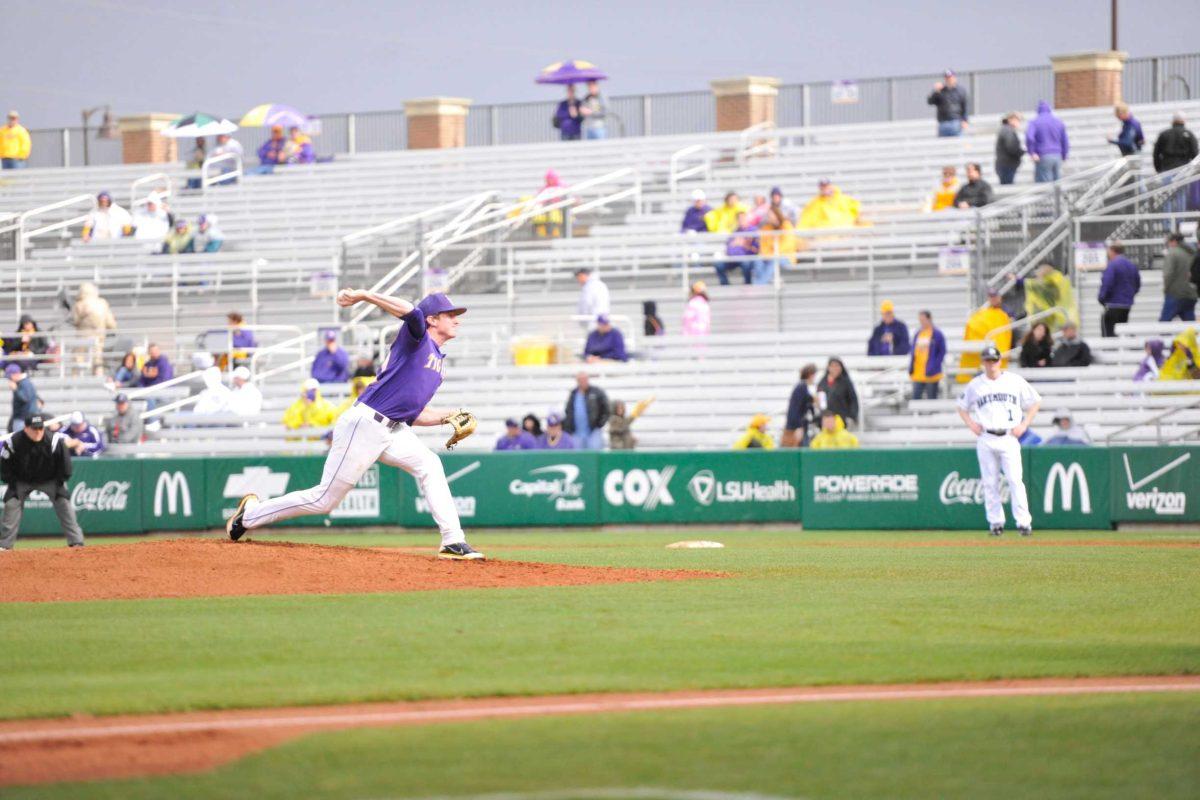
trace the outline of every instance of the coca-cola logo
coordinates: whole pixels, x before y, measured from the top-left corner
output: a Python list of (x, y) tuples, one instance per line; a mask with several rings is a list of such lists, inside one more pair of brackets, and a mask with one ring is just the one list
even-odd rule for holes
[[(943, 505), (964, 504), (972, 504), (981, 505), (984, 499), (983, 494), (984, 490), (982, 478), (962, 478), (957, 471), (951, 471), (945, 478), (941, 484), (939, 491), (939, 499)], [(1006, 481), (1001, 481), (1000, 494), (1001, 502), (1006, 504), (1009, 500), (1009, 489)]]
[(129, 497), (128, 492), (131, 486), (131, 482), (123, 481), (108, 481), (102, 485), (93, 487), (81, 481), (72, 488), (71, 497), (72, 503), (77, 510), (85, 511), (124, 511), (128, 504)]

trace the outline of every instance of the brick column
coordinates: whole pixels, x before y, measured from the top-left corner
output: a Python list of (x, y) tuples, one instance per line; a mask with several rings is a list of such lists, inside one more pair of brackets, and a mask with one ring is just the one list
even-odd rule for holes
[(1055, 79), (1055, 91), (1054, 106), (1059, 109), (1104, 106), (1111, 106), (1122, 101), (1122, 75), (1127, 53), (1120, 51), (1097, 51), (1050, 57)]
[(123, 163), (170, 163), (178, 161), (177, 140), (163, 136), (161, 132), (173, 121), (182, 115), (179, 114), (149, 112), (120, 118), (119, 126), (122, 142)]
[(741, 130), (762, 122), (776, 122), (776, 99), (781, 81), (774, 77), (748, 76), (736, 78), (714, 80), (710, 82), (716, 105), (717, 131), (732, 131)]
[(434, 97), (404, 101), (409, 149), (435, 149), (465, 147), (465, 129), (466, 117), (472, 100), (465, 98), (443, 97)]

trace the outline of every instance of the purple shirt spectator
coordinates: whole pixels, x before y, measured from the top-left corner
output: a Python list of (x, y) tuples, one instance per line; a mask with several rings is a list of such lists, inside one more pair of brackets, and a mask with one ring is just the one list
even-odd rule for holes
[(712, 209), (707, 203), (703, 203), (698, 207), (695, 205), (689, 206), (685, 213), (681, 226), (681, 232), (693, 231), (699, 233), (707, 233), (708, 229), (704, 218)]
[(494, 449), (497, 451), (506, 451), (531, 450), (538, 449), (538, 443), (534, 436), (527, 431), (521, 430), (515, 436), (506, 434), (498, 438)]
[(321, 383), (342, 383), (348, 381), (350, 376), (348, 353), (343, 349), (339, 347), (331, 351), (325, 347), (314, 356), (311, 374), (314, 379)]
[(537, 449), (546, 450), (571, 450), (578, 449), (574, 439), (570, 434), (564, 431), (556, 443), (551, 444), (549, 440), (549, 433), (544, 433), (537, 438)]
[(1064, 123), (1053, 113), (1049, 104), (1045, 100), (1038, 103), (1037, 116), (1028, 123), (1026, 131), (1026, 150), (1031, 156), (1036, 155), (1040, 157), (1057, 155), (1065, 160), (1069, 152), (1069, 141)]
[(605, 321), (588, 335), (584, 353), (585, 357), (593, 357), (606, 360), (627, 361), (628, 357), (626, 350), (622, 333), (609, 323), (606, 316), (601, 315), (600, 319)]
[(1117, 255), (1109, 261), (1104, 271), (1098, 297), (1100, 304), (1112, 308), (1131, 308), (1134, 302), (1134, 298), (1140, 289), (1140, 274), (1136, 265), (1123, 255)]
[(104, 451), (106, 446), (101, 433), (91, 424), (84, 421), (71, 424), (68, 432), (71, 437), (83, 442), (85, 446), (82, 453), (77, 455), (85, 457), (96, 457)]
[(252, 331), (239, 328), (232, 331), (232, 344), (234, 348), (241, 349), (256, 348), (258, 345)]
[(148, 358), (144, 363), (139, 383), (140, 387), (150, 387), (171, 380), (174, 376), (173, 367), (165, 353)]

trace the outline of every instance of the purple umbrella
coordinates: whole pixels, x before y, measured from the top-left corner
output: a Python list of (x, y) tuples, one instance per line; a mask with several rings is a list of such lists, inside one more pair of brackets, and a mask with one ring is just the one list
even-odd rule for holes
[(239, 124), (244, 127), (268, 127), (279, 125), (286, 128), (295, 127), (306, 129), (309, 123), (308, 118), (303, 114), (294, 108), (283, 104), (262, 104), (250, 110), (244, 115)]
[(534, 82), (541, 84), (570, 84), (606, 80), (607, 76), (593, 63), (580, 60), (567, 60), (551, 64), (541, 70)]

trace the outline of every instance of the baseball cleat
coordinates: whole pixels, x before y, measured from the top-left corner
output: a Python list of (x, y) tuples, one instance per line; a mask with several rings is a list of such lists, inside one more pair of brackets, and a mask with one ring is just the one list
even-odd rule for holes
[(1018, 530), (1019, 534), (1024, 537), (1032, 536), (1032, 531), (1030, 527), (1019, 527)]
[(1003, 525), (992, 525), (990, 529), (989, 535), (994, 537), (998, 537), (1002, 535), (1004, 530)]
[(438, 558), (446, 560), (485, 560), (485, 555), (477, 551), (464, 541), (450, 544), (442, 546), (438, 553)]
[(243, 524), (243, 519), (246, 509), (250, 502), (258, 502), (258, 496), (253, 494), (249, 494), (242, 497), (235, 511), (227, 521), (226, 526), (227, 533), (232, 541), (239, 541), (242, 536), (246, 533), (246, 529)]

